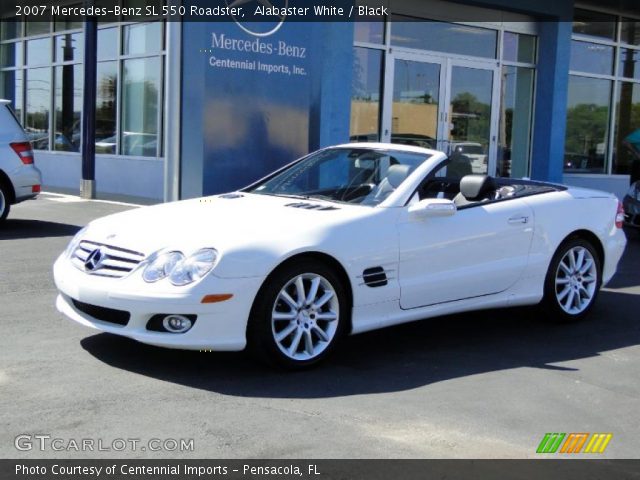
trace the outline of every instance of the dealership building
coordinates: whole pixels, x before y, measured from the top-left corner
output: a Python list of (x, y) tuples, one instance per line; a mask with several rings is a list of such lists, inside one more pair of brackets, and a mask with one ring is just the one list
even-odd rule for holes
[[(273, 21), (251, 22), (237, 16), (227, 21), (110, 21), (97, 21), (97, 54), (86, 56), (96, 63), (95, 143), (95, 185), (99, 194), (136, 196), (154, 200), (174, 200), (234, 190), (317, 148), (350, 141), (378, 141), (418, 145), (467, 155), (475, 172), (498, 176), (525, 177), (603, 189), (623, 196), (640, 169), (640, 8), (635, 0), (617, 2), (560, 0), (501, 0), (461, 2), (434, 0), (379, 0), (386, 10), (376, 21), (301, 21), (293, 16), (274, 16)], [(37, 22), (3, 21), (0, 25), (0, 98), (10, 99), (35, 148), (46, 188), (78, 192), (82, 181), (83, 143), (82, 126), (87, 23), (82, 18)], [(284, 6), (312, 4), (304, 1), (280, 0)], [(244, 3), (244, 9), (257, 8), (257, 0)]]

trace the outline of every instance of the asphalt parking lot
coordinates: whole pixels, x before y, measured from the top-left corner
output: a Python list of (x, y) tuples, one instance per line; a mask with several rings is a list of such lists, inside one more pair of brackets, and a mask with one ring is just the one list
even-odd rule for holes
[[(509, 458), (536, 457), (535, 451), (545, 432), (612, 432), (605, 458), (640, 458), (640, 233), (632, 231), (618, 274), (602, 293), (589, 320), (568, 326), (545, 323), (531, 309), (512, 309), (443, 317), (351, 337), (328, 363), (312, 371), (292, 374), (269, 370), (241, 353), (207, 353), (166, 350), (90, 330), (64, 319), (54, 308), (55, 292), (51, 266), (73, 234), (91, 219), (132, 207), (45, 195), (15, 207), (0, 236), (0, 458), (165, 458)], [(20, 434), (42, 434), (65, 440), (102, 439), (107, 446), (117, 439), (192, 439), (193, 451), (90, 451), (16, 450), (14, 440)]]

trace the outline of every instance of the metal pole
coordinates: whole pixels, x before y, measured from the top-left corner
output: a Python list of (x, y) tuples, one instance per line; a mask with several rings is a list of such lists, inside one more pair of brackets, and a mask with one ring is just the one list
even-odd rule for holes
[[(180, 195), (180, 185), (181, 165), (180, 161), (181, 117), (181, 77), (182, 73), (181, 58), (181, 48), (182, 24), (180, 20), (171, 20), (166, 22), (166, 33), (165, 88), (164, 116), (166, 120), (164, 142), (164, 202), (179, 200)], [(172, 4), (180, 5), (179, 1), (173, 0)]]
[(88, 199), (95, 199), (95, 131), (96, 97), (97, 55), (97, 22), (95, 17), (86, 17), (84, 24), (84, 90), (82, 124), (82, 176), (80, 188), (80, 197)]

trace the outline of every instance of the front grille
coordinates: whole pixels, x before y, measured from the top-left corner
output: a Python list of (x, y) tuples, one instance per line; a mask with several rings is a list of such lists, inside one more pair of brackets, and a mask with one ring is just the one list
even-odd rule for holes
[(80, 311), (98, 320), (123, 326), (128, 324), (130, 317), (130, 312), (119, 310), (88, 304), (72, 299), (73, 305)]
[[(86, 240), (82, 240), (72, 255), (71, 260), (76, 268), (91, 274), (100, 276), (118, 278), (124, 277), (128, 274), (144, 259), (145, 255), (141, 253), (122, 248)], [(86, 268), (85, 263), (91, 254), (96, 250), (100, 250), (100, 259), (93, 270)]]

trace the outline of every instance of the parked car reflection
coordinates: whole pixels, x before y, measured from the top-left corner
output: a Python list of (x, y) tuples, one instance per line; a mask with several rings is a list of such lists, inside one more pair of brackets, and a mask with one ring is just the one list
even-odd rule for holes
[[(157, 135), (153, 134), (127, 132), (123, 132), (121, 149), (123, 155), (142, 156), (149, 156), (153, 157), (157, 156)], [(116, 149), (117, 135), (96, 141), (96, 153), (107, 154), (116, 154)]]

